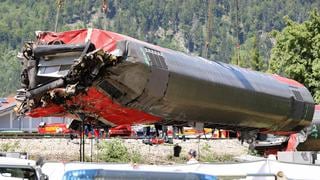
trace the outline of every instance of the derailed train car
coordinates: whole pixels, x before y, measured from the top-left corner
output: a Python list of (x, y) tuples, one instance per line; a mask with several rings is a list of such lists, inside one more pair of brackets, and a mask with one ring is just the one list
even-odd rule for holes
[(122, 35), (107, 31), (95, 29), (83, 29), (59, 33), (49, 32), (38, 32), (36, 41), (26, 43), (20, 56), (23, 66), (21, 78), (22, 84), (22, 89), (18, 90), (17, 99), (20, 103), (16, 110), (21, 114), (27, 114), (34, 117), (47, 116), (72, 116), (80, 113), (91, 119), (95, 119), (111, 126), (125, 124), (154, 123), (176, 125), (194, 125), (202, 127), (208, 127), (250, 131), (255, 130), (270, 132), (290, 133), (298, 131), (309, 125), (312, 119), (314, 111), (314, 101), (308, 90), (302, 85), (296, 81), (275, 75), (261, 73), (216, 61), (212, 61), (153, 45)]

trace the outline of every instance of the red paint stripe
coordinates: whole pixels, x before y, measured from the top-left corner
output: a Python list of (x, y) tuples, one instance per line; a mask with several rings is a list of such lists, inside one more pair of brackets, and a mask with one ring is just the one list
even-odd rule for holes
[(272, 74), (272, 77), (279, 81), (279, 82), (289, 85), (297, 87), (303, 87), (305, 86), (300, 83), (294, 80), (283, 77), (280, 76), (276, 74)]

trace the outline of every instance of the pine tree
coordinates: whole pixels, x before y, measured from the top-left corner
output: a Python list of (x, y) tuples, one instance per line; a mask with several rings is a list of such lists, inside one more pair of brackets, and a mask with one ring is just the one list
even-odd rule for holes
[(252, 70), (261, 71), (263, 70), (263, 60), (260, 55), (258, 45), (257, 35), (256, 34), (253, 38), (253, 48), (251, 54), (251, 59), (250, 66)]

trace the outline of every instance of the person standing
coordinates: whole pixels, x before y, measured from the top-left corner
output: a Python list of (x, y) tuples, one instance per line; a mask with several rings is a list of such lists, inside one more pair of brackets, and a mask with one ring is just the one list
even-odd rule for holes
[(178, 145), (180, 144), (176, 143), (174, 146), (174, 157), (179, 157), (181, 152), (182, 147)]

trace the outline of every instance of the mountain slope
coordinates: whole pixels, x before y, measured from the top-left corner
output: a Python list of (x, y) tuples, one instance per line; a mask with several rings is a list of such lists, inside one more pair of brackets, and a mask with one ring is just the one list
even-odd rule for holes
[[(62, 6), (59, 22), (59, 31), (80, 28), (92, 27), (106, 29), (127, 35), (162, 46), (196, 55), (205, 56), (205, 47), (208, 46), (207, 58), (227, 62), (237, 57), (236, 44), (239, 39), (240, 45), (240, 60), (239, 64), (245, 67), (249, 67), (253, 49), (258, 48), (254, 55), (260, 55), (266, 64), (269, 58), (273, 43), (268, 33), (274, 29), (279, 30), (283, 29), (285, 25), (283, 16), (287, 15), (295, 21), (302, 22), (308, 17), (308, 12), (313, 8), (320, 8), (320, 1), (314, 0), (297, 0), (293, 1), (277, 0), (262, 1), (258, 0), (243, 0), (239, 1), (237, 12), (236, 1), (224, 0), (211, 0), (211, 6), (208, 0), (168, 0), (164, 1), (144, 0), (108, 0), (108, 11), (104, 14), (101, 10), (102, 1), (88, 0), (65, 0)], [(53, 30), (56, 16), (56, 4), (51, 0), (2, 0), (0, 4), (0, 71), (2, 75), (0, 83), (0, 97), (14, 92), (19, 85), (17, 81), (19, 77), (19, 64), (11, 52), (17, 52), (25, 40), (34, 39), (34, 30)], [(213, 18), (208, 20), (208, 15)], [(238, 26), (237, 22), (237, 15), (238, 14)]]

